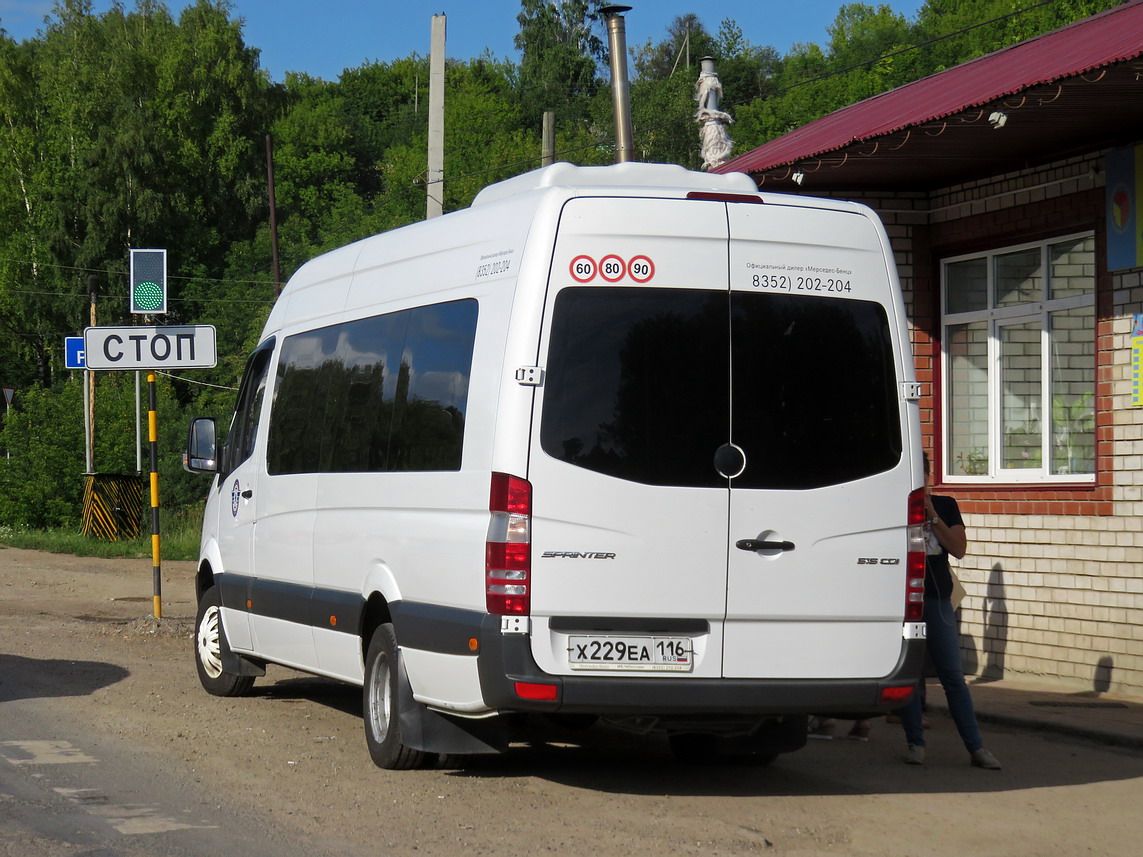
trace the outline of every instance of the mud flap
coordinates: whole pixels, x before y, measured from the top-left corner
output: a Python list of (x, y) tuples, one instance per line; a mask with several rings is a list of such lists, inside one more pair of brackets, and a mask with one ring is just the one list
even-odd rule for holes
[(244, 656), (234, 653), (230, 647), (226, 636), (224, 632), (220, 636), (220, 658), (224, 672), (232, 675), (243, 676), (264, 676), (266, 672), (265, 666)]
[(507, 748), (507, 731), (502, 717), (497, 716), (479, 719), (459, 718), (433, 711), (414, 699), (403, 660), (398, 653), (398, 725), (401, 742), (411, 749), (437, 754), (488, 754), (504, 752)]

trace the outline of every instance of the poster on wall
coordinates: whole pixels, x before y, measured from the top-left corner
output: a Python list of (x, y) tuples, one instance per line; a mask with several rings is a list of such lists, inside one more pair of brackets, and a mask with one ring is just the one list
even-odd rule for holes
[(1139, 212), (1140, 201), (1143, 197), (1143, 143), (1113, 150), (1107, 155), (1106, 172), (1107, 241), (1108, 271), (1114, 271), (1143, 266), (1143, 220)]

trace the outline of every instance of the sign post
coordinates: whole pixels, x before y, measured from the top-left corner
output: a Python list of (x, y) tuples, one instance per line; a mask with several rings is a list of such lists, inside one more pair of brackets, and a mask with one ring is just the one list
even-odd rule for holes
[(156, 370), (196, 368), (210, 368), (216, 365), (217, 360), (215, 327), (208, 325), (170, 326), (88, 327), (84, 334), (84, 359), (88, 370), (148, 370), (150, 474), (153, 570), (153, 614), (156, 619), (162, 619), (161, 598), (161, 566), (158, 477)]

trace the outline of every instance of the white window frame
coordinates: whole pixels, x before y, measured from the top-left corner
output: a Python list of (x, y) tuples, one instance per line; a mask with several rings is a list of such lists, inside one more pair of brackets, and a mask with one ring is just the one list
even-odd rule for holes
[[(1093, 349), (1096, 338), (1095, 294), (1097, 287), (1094, 274), (1091, 291), (1087, 294), (1051, 299), (1046, 298), (1051, 282), (1048, 248), (1069, 241), (1094, 238), (1092, 230), (1042, 240), (994, 248), (979, 252), (947, 257), (940, 260), (940, 293), (942, 348), (941, 373), (942, 384), (940, 408), (944, 448), (942, 481), (949, 483), (984, 484), (1094, 484), (1097, 474), (1052, 474), (1050, 470), (1052, 375), (1050, 313), (1091, 306), (1093, 313)], [(1029, 322), (1040, 322), (1041, 402), (1048, 416), (1041, 415), (1041, 463), (1039, 468), (1004, 468), (1003, 463), (1000, 336), (1002, 327)], [(948, 350), (950, 342), (949, 327), (986, 321), (988, 326), (987, 355), (988, 471), (981, 474), (964, 474), (950, 453), (951, 431), (950, 424), (951, 360)], [(996, 306), (995, 257), (1040, 248), (1042, 279), (1040, 300), (1004, 307)], [(987, 309), (949, 313), (947, 275), (948, 265), (977, 258), (987, 260)], [(1093, 370), (1092, 403), (1096, 401), (1097, 374)]]

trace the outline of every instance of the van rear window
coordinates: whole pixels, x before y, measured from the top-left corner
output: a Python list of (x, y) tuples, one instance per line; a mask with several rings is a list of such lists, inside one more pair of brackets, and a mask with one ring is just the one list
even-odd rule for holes
[(282, 345), (271, 414), (267, 454), (267, 470), (271, 475), (323, 472), (362, 472), (459, 470), (461, 463), (466, 408), (477, 317), (477, 301), (463, 300), (361, 319), (289, 336)]
[(852, 481), (893, 468), (900, 459), (902, 442), (897, 378), (887, 315), (879, 303), (826, 297), (681, 289), (609, 288), (566, 288), (557, 297), (553, 316), (541, 426), (541, 447), (552, 457), (610, 476), (647, 484), (692, 487), (726, 486), (727, 480), (714, 469), (714, 453), (729, 440), (743, 449), (747, 466), (732, 482), (738, 488), (808, 489)]

